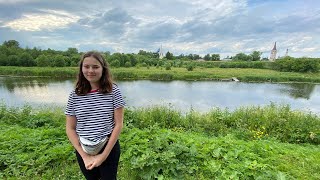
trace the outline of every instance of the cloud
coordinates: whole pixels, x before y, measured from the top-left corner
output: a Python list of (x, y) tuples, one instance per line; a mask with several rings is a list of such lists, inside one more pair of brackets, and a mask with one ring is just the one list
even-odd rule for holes
[(79, 18), (78, 16), (70, 14), (70, 13), (64, 11), (50, 10), (41, 10), (40, 9), (41, 13), (32, 13), (24, 14), (21, 18), (11, 21), (7, 22), (2, 26), (4, 27), (8, 27), (16, 31), (35, 31), (48, 30), (52, 30), (66, 27), (71, 23), (75, 23)]
[[(17, 37), (20, 44), (37, 47), (66, 49), (75, 45), (81, 52), (92, 49), (125, 52), (129, 53), (136, 52), (141, 49), (149, 51), (154, 51), (162, 44), (164, 51), (169, 51), (175, 54), (185, 54), (194, 53), (199, 54), (218, 53), (222, 56), (232, 56), (239, 52), (250, 53), (255, 50), (263, 52), (263, 56), (269, 56), (273, 43), (277, 40), (279, 55), (284, 54), (288, 47), (290, 55), (301, 56), (320, 56), (316, 50), (320, 48), (320, 38), (316, 35), (320, 33), (320, 12), (319, 8), (320, 2), (309, 0), (303, 1), (293, 0), (289, 2), (269, 0), (264, 1), (256, 0), (197, 0), (193, 1), (185, 0), (171, 0), (153, 1), (143, 0), (133, 3), (127, 0), (119, 1), (112, 0), (105, 2), (93, 1), (89, 3), (85, 0), (61, 2), (63, 0), (51, 1), (20, 1), (16, 0), (14, 4), (1, 4), (0, 9), (0, 41), (8, 40), (8, 38)], [(46, 37), (46, 43), (43, 42), (43, 37)]]
[(33, 1), (33, 2), (40, 1), (38, 0), (0, 0), (0, 4), (13, 4), (24, 3), (28, 2), (29, 3)]
[(113, 8), (115, 9), (108, 10), (108, 11), (93, 15), (94, 16), (84, 18), (79, 20), (79, 23), (84, 26), (93, 30), (97, 33), (100, 34), (108, 39), (117, 39), (122, 37), (126, 32), (128, 27), (132, 26), (133, 24), (137, 22), (137, 20), (132, 17), (124, 10), (120, 8)]

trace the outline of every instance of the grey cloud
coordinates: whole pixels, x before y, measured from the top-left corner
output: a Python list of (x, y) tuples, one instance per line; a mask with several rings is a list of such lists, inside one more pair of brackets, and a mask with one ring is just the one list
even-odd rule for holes
[(138, 21), (136, 20), (132, 17), (124, 10), (119, 8), (115, 8), (106, 12), (94, 15), (94, 18), (88, 18), (80, 19), (79, 22), (82, 25), (89, 25), (93, 30), (97, 30), (102, 34), (107, 36), (110, 38), (118, 38), (124, 35), (128, 25), (133, 24)]
[(154, 22), (156, 23), (151, 23), (147, 25), (140, 30), (138, 32), (136, 38), (142, 41), (151, 41), (158, 42), (171, 40), (175, 35), (179, 26), (176, 24), (169, 22)]

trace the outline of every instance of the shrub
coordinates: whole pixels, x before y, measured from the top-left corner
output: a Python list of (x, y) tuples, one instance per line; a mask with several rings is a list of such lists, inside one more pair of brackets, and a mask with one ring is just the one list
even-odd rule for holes
[(190, 63), (190, 64), (187, 65), (186, 69), (189, 71), (193, 71), (194, 67), (194, 65)]

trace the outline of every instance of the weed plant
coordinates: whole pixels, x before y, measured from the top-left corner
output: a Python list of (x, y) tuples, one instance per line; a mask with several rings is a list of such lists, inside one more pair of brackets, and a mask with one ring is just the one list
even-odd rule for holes
[[(167, 107), (156, 107), (132, 109), (125, 109), (125, 126), (120, 138), (122, 149), (119, 171), (119, 179), (127, 180), (140, 179), (316, 179), (320, 179), (319, 117), (310, 113), (304, 113), (292, 110), (287, 106), (280, 106), (272, 104), (265, 107), (243, 107), (231, 112), (226, 110), (216, 109), (204, 114), (193, 111), (183, 114)], [(0, 179), (84, 179), (77, 164), (74, 151), (65, 134), (65, 118), (62, 108), (50, 108), (34, 109), (29, 106), (18, 108), (0, 104)]]

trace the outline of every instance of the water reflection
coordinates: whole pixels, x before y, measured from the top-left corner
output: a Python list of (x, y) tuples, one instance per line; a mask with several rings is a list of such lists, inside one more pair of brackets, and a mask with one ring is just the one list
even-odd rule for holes
[(67, 80), (67, 79), (42, 78), (36, 77), (0, 77), (0, 87), (2, 87), (9, 91), (10, 92), (14, 92), (15, 88), (19, 89), (23, 89), (23, 88), (27, 89), (40, 88), (44, 88), (49, 85), (47, 84), (54, 83), (61, 83)]
[(293, 84), (286, 84), (283, 86), (285, 87), (280, 89), (280, 92), (284, 94), (288, 94), (289, 95), (295, 99), (296, 99), (300, 98), (309, 100), (311, 95), (314, 91), (316, 86), (315, 84), (295, 83)]
[[(142, 107), (156, 105), (160, 105), (169, 106), (184, 111), (188, 111), (192, 108), (201, 112), (205, 112), (215, 107), (223, 108), (227, 108), (231, 110), (235, 109), (241, 106), (262, 105), (267, 105), (271, 102), (279, 104), (289, 104), (292, 108), (320, 113), (320, 86), (315, 84), (283, 84), (261, 83), (225, 82), (201, 81), (174, 81), (166, 82), (156, 81), (141, 80), (137, 81), (123, 81), (116, 83), (120, 86), (128, 106), (133, 107)], [(52, 105), (65, 106), (69, 93), (74, 87), (74, 83), (75, 79), (30, 78), (0, 77), (0, 97), (7, 105), (20, 106), (26, 103), (29, 103), (35, 106)]]
[(0, 99), (4, 100), (6, 104), (16, 106), (20, 106), (26, 103), (29, 103), (33, 105), (43, 106), (44, 105), (62, 105), (62, 102), (66, 102), (66, 94), (69, 93), (73, 86), (73, 81), (69, 80), (61, 79), (43, 78), (39, 78), (9, 77), (0, 77)]

